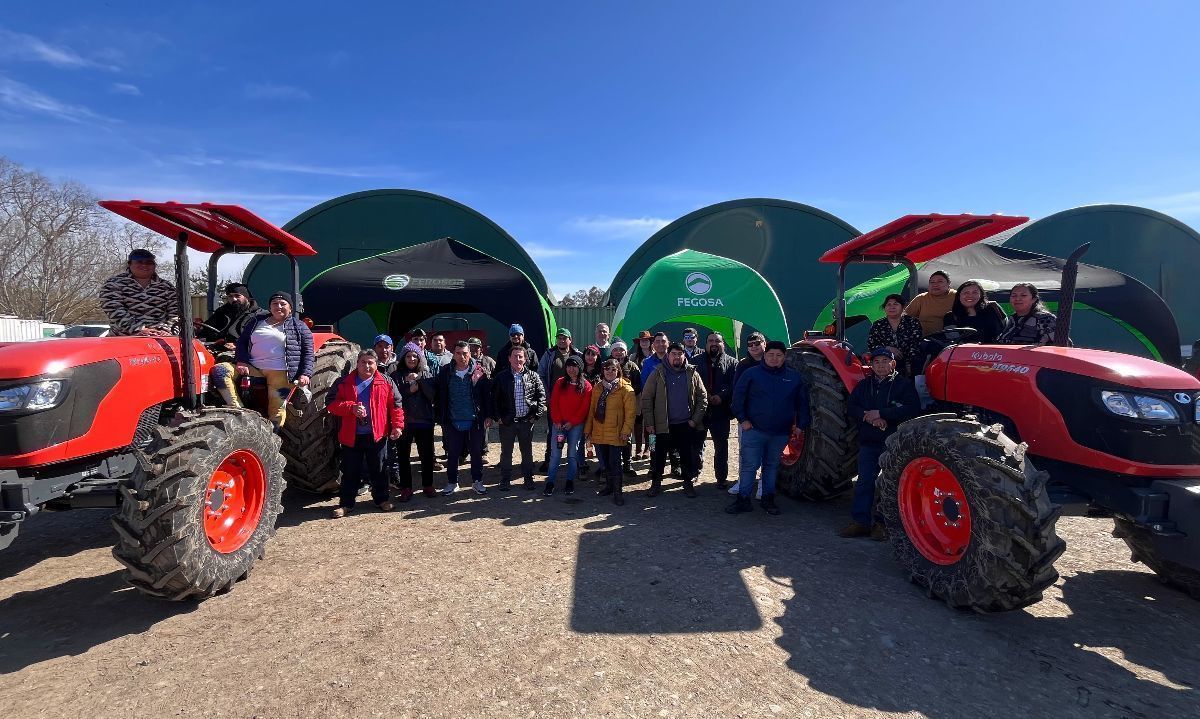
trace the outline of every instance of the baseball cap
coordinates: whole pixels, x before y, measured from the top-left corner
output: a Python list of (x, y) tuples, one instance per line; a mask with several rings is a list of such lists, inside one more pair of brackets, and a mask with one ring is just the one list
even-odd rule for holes
[(570, 330), (566, 328), (559, 328), (557, 332), (557, 336), (563, 336), (568, 338), (572, 338), (572, 334)]
[(372, 345), (377, 344), (382, 341), (390, 345), (394, 346), (394, 342), (391, 336), (384, 334), (378, 334), (374, 339)]
[(886, 357), (893, 360), (896, 359), (892, 351), (885, 347), (880, 347), (870, 353), (872, 360), (877, 357)]
[(525, 333), (523, 327), (519, 324), (513, 324), (509, 327), (509, 337), (519, 334), (524, 335)]
[(481, 340), (477, 337), (471, 337), (467, 340), (467, 344), (471, 346), (482, 346)]

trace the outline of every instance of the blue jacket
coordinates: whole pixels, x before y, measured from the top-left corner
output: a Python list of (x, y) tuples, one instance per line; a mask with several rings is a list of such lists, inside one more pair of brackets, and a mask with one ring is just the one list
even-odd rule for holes
[(662, 364), (663, 360), (658, 358), (656, 354), (652, 354), (643, 360), (641, 367), (641, 385), (645, 387), (651, 375), (658, 366)]
[[(314, 342), (312, 332), (294, 312), (290, 317), (279, 326), (285, 336), (285, 362), (289, 379), (295, 380), (302, 376), (312, 376), (314, 364)], [(271, 315), (269, 311), (264, 311), (255, 316), (254, 320), (247, 323), (236, 344), (235, 360), (240, 363), (250, 364), (250, 343), (253, 332), (262, 323), (267, 321)]]
[(755, 429), (774, 435), (790, 434), (793, 426), (803, 429), (809, 427), (810, 419), (807, 385), (799, 372), (785, 366), (773, 369), (763, 363), (743, 371), (733, 390), (732, 412), (739, 422), (749, 421)]
[[(859, 422), (859, 442), (863, 445), (881, 445), (886, 437), (895, 432), (897, 425), (920, 414), (920, 400), (912, 380), (893, 371), (891, 376), (880, 381), (873, 376), (861, 380), (849, 395), (848, 412), (851, 417)], [(881, 418), (887, 422), (888, 426), (886, 430), (882, 430), (862, 420), (867, 410), (879, 410)]]

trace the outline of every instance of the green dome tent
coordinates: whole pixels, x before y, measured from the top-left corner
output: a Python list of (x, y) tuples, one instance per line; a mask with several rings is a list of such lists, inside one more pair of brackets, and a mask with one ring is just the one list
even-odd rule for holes
[(684, 322), (700, 325), (722, 333), (733, 342), (740, 334), (740, 322), (748, 322), (772, 339), (788, 340), (788, 333), (785, 313), (773, 288), (758, 272), (741, 262), (699, 251), (685, 249), (666, 256), (653, 263), (622, 297), (615, 315), (613, 331), (616, 336), (624, 337), (663, 322)]

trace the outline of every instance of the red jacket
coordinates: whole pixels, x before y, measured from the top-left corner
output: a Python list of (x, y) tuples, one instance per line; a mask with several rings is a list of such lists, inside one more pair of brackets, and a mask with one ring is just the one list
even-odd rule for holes
[(566, 422), (572, 425), (583, 424), (586, 420), (590, 405), (592, 386), (587, 380), (582, 380), (584, 390), (581, 394), (576, 388), (569, 385), (566, 378), (560, 378), (556, 383), (550, 398), (550, 417), (552, 422), (557, 425)]
[[(373, 437), (376, 442), (382, 439), (393, 429), (404, 430), (404, 418), (401, 395), (392, 380), (384, 374), (377, 371), (371, 385), (368, 411), (372, 421)], [(356, 424), (355, 409), (358, 403), (355, 387), (358, 376), (355, 370), (348, 375), (342, 378), (338, 384), (334, 399), (328, 406), (330, 413), (343, 418), (340, 424), (338, 435), (339, 441), (345, 446), (351, 447), (355, 444), (356, 432)]]

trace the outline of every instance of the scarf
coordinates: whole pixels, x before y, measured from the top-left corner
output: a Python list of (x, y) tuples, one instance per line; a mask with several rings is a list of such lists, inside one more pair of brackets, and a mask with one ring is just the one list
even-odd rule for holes
[(618, 379), (611, 382), (602, 379), (600, 383), (602, 389), (594, 414), (595, 420), (602, 423), (605, 421), (606, 413), (606, 406), (607, 398), (612, 391), (616, 388), (620, 380)]

